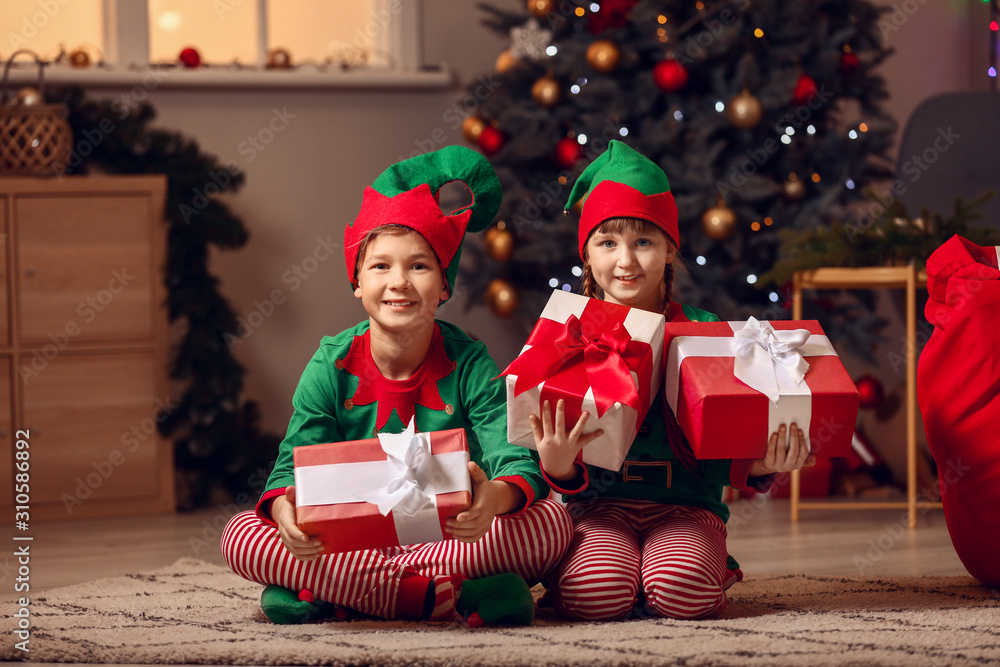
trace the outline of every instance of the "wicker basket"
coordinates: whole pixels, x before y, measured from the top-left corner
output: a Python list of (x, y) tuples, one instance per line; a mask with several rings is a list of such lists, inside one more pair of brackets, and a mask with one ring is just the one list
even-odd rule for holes
[(44, 100), (44, 64), (38, 56), (31, 51), (20, 50), (14, 52), (6, 63), (0, 88), (0, 175), (60, 175), (64, 170), (72, 151), (72, 131), (67, 119), (67, 107), (59, 104), (46, 104), (24, 105), (16, 104), (15, 96), (8, 97), (7, 91), (9, 72), (15, 58), (22, 53), (31, 53), (39, 65), (38, 88)]

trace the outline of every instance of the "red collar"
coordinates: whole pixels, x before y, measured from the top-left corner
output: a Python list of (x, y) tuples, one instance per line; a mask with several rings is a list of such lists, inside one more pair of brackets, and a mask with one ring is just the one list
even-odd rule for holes
[(415, 404), (434, 410), (442, 410), (446, 408), (437, 386), (438, 381), (452, 372), (456, 365), (446, 354), (439, 326), (435, 323), (427, 356), (412, 377), (402, 380), (391, 380), (384, 377), (375, 364), (370, 351), (370, 330), (354, 338), (351, 348), (343, 360), (342, 368), (359, 379), (358, 386), (351, 400), (353, 405), (363, 406), (377, 401), (376, 429), (380, 429), (385, 425), (394, 409), (404, 425), (408, 424), (415, 411)]
[(667, 322), (686, 322), (690, 321), (683, 310), (683, 306), (676, 302), (671, 302), (671, 303), (665, 318)]

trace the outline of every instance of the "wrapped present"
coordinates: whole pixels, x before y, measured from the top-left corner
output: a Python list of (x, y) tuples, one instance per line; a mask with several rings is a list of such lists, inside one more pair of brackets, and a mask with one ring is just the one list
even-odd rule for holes
[(529, 420), (531, 414), (540, 415), (543, 401), (549, 400), (554, 411), (557, 399), (565, 399), (567, 428), (571, 428), (585, 409), (591, 415), (586, 426), (587, 433), (603, 428), (605, 434), (583, 447), (582, 458), (585, 463), (613, 470), (619, 470), (660, 385), (663, 348), (664, 316), (562, 291), (554, 291), (521, 353), (505, 370), (508, 407), (508, 438), (511, 443), (533, 449), (535, 444)]
[(859, 393), (817, 321), (765, 322), (752, 318), (744, 322), (666, 323), (665, 330), (666, 359), (665, 396), (698, 459), (761, 458), (766, 454), (767, 440), (780, 424), (796, 423), (807, 435), (811, 451), (820, 456), (846, 456), (850, 451), (859, 404)]
[(372, 439), (295, 447), (293, 454), (296, 495), (296, 519), (299, 526), (307, 534), (320, 536), (328, 553), (334, 553), (432, 542), (446, 539), (445, 522), (471, 506), (471, 483), (468, 469), (469, 455), (465, 431), (461, 429), (415, 434), (413, 420), (402, 434), (382, 434)]

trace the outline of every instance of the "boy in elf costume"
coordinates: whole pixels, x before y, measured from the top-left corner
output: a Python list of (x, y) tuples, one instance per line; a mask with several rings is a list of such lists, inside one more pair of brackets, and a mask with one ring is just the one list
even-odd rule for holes
[[(774, 474), (813, 464), (803, 432), (793, 423), (770, 435), (766, 457), (758, 460), (696, 460), (660, 390), (653, 403), (620, 471), (591, 471), (576, 458), (587, 436), (581, 437), (586, 415), (566, 434), (563, 401), (557, 402), (554, 420), (549, 407), (530, 419), (541, 463), (552, 488), (566, 494), (575, 529), (574, 543), (557, 571), (550, 597), (558, 612), (570, 618), (590, 621), (624, 619), (637, 607), (652, 615), (683, 619), (713, 617), (724, 611), (727, 588), (743, 577), (736, 562), (727, 554), (725, 525), (730, 511), (721, 500), (722, 487), (766, 491), (773, 482)], [(677, 210), (667, 177), (659, 166), (621, 142), (610, 140), (609, 148), (582, 172), (571, 192), (567, 209), (583, 200), (578, 237), (583, 268), (581, 291), (586, 296), (663, 314), (668, 322), (718, 321), (718, 316), (673, 300), (674, 265), (680, 241)]]
[[(453, 146), (392, 165), (365, 191), (360, 215), (345, 229), (345, 259), (350, 282), (369, 318), (334, 337), (325, 337), (302, 376), (292, 401), (294, 412), (264, 492), (255, 510), (235, 515), (221, 537), (223, 553), (236, 574), (265, 585), (260, 605), (273, 623), (288, 623), (344, 615), (344, 608), (379, 617), (439, 620), (464, 619), (472, 626), (490, 622), (530, 623), (535, 608), (525, 580), (537, 582), (559, 563), (572, 537), (572, 523), (561, 504), (545, 498), (549, 492), (533, 452), (507, 442), (505, 392), (496, 366), (482, 343), (474, 342), (457, 327), (434, 319), (436, 308), (452, 294), (465, 231), (480, 231), (491, 223), (502, 199), (500, 184), (490, 164), (479, 154), (465, 147)], [(419, 432), (464, 428), (468, 434), (473, 505), (447, 523), (452, 539), (434, 543), (328, 555), (319, 539), (303, 533), (296, 524), (292, 451), (296, 446), (364, 439), (402, 431), (412, 418)], [(436, 195), (442, 184), (461, 180), (472, 192), (473, 203), (449, 216), (442, 213)]]

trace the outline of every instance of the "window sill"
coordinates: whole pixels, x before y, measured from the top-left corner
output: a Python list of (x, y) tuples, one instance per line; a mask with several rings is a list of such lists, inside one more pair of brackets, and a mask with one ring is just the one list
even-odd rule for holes
[[(67, 84), (83, 86), (122, 87), (133, 87), (182, 89), (186, 88), (241, 89), (293, 89), (424, 90), (447, 89), (453, 84), (453, 72), (445, 66), (417, 70), (381, 69), (374, 68), (343, 70), (331, 67), (323, 70), (306, 66), (292, 71), (276, 70), (239, 69), (232, 67), (208, 67), (193, 69), (170, 67), (149, 67), (142, 69), (121, 69), (92, 67), (83, 69), (51, 66), (46, 68), (44, 77), (47, 84)], [(16, 68), (10, 71), (10, 84), (17, 86), (31, 85), (39, 80), (37, 67)]]

